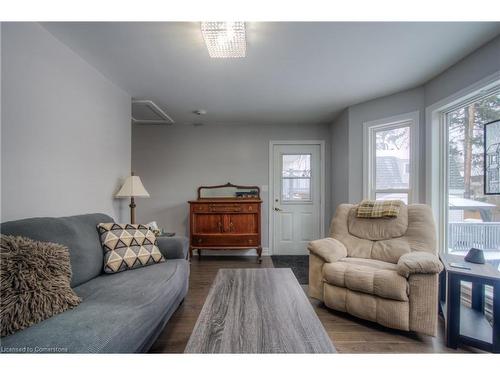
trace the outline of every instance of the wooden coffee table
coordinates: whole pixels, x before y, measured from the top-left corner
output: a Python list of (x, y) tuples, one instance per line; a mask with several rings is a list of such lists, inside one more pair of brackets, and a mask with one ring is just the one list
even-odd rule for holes
[(220, 269), (206, 300), (185, 350), (186, 353), (336, 353), (335, 349), (300, 285), (290, 269)]

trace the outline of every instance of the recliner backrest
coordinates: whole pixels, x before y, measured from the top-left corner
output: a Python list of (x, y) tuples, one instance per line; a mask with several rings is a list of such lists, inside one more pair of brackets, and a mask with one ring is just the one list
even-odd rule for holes
[(349, 257), (374, 259), (392, 263), (396, 263), (403, 254), (413, 251), (426, 251), (436, 254), (436, 243), (435, 226), (432, 211), (429, 206), (422, 204), (403, 205), (397, 218), (390, 219), (386, 218), (374, 219), (356, 218), (357, 205), (347, 204), (342, 204), (337, 207), (335, 215), (331, 223), (330, 236), (340, 241), (346, 246)]

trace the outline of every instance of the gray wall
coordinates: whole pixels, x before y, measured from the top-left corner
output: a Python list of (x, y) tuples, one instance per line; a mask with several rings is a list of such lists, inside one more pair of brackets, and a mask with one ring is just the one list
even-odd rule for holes
[(332, 147), (331, 151), (332, 161), (331, 159), (332, 171), (331, 189), (332, 191), (332, 213), (338, 205), (342, 203), (349, 202), (349, 178), (348, 180), (349, 169), (349, 109), (344, 109), (330, 126), (331, 138), (331, 143)]
[(344, 110), (334, 121), (331, 125), (332, 145), (332, 213), (338, 204), (347, 202), (356, 203), (363, 199), (363, 141), (363, 125), (366, 122), (386, 118), (410, 112), (419, 111), (420, 115), (420, 143), (419, 188), (420, 201), (423, 201), (425, 191), (425, 161), (424, 142), (425, 128), (424, 123), (425, 111), (423, 86), (352, 106)]
[(126, 204), (112, 198), (123, 177), (129, 174), (131, 160), (130, 97), (36, 23), (2, 23), (2, 57), (1, 68), (2, 78), (1, 153), (2, 221), (37, 216), (57, 216), (95, 212), (106, 212), (119, 220), (125, 219)]
[[(425, 143), (425, 108), (495, 73), (500, 71), (500, 35), (478, 49), (425, 84), (415, 88), (372, 100), (349, 107), (341, 113), (331, 125), (332, 141), (332, 155), (333, 159), (340, 156), (341, 160), (332, 160), (332, 177), (340, 181), (332, 181), (332, 195), (333, 209), (339, 202), (359, 202), (363, 197), (363, 123), (415, 111), (420, 111), (420, 121), (419, 194), (421, 203), (425, 201), (426, 172), (425, 167), (426, 160)], [(346, 120), (348, 124), (348, 146), (346, 151), (346, 140), (345, 134)], [(344, 167), (348, 163), (348, 170)], [(348, 154), (348, 159), (343, 155)]]
[[(187, 234), (188, 217), (186, 201), (196, 196), (196, 187), (203, 184), (218, 184), (228, 181), (244, 184), (268, 185), (268, 152), (269, 140), (298, 139), (327, 139), (327, 192), (329, 199), (326, 203), (333, 213), (336, 206), (343, 202), (359, 202), (363, 197), (363, 123), (414, 111), (420, 111), (420, 152), (419, 189), (420, 201), (425, 201), (425, 107), (491, 74), (499, 69), (498, 58), (500, 38), (498, 37), (424, 85), (349, 107), (342, 112), (330, 126), (279, 126), (275, 125), (259, 126), (244, 124), (207, 125), (199, 127), (187, 125), (175, 125), (171, 127), (147, 127), (133, 126), (132, 162), (133, 168), (142, 178), (152, 197), (138, 201), (138, 220), (143, 221), (157, 220), (162, 227), (183, 234)], [(263, 245), (268, 246), (267, 192), (263, 192)], [(324, 223), (328, 226), (331, 215), (327, 214)]]
[[(419, 111), (420, 115), (420, 140), (424, 140), (424, 132), (425, 128), (424, 123), (425, 112), (424, 107), (424, 91), (422, 87), (402, 92), (349, 107), (349, 175), (348, 179), (349, 183), (349, 202), (358, 202), (363, 199), (363, 124), (366, 122), (385, 118), (410, 112)], [(423, 147), (425, 142), (420, 142), (421, 146), (420, 153), (420, 166), (419, 181), (421, 182), (419, 192), (422, 200), (425, 188), (424, 179), (424, 173), (425, 161), (423, 158), (424, 152)]]
[(500, 36), (498, 36), (469, 55), (425, 84), (425, 101), (426, 107), (431, 105), (491, 75), (500, 71)]
[[(188, 234), (188, 200), (195, 199), (197, 187), (201, 185), (215, 185), (228, 182), (253, 185), (269, 185), (269, 175), (268, 158), (270, 140), (325, 140), (327, 144), (326, 155), (327, 184), (326, 189), (326, 226), (329, 222), (330, 192), (330, 172), (329, 125), (276, 125), (228, 124), (195, 126), (184, 124), (175, 124), (171, 126), (154, 126), (132, 125), (132, 164), (134, 172), (140, 176), (152, 198), (137, 200), (137, 218), (140, 223), (155, 220), (166, 230), (184, 235)], [(268, 248), (268, 192), (262, 192), (263, 203), (262, 214), (263, 246)]]

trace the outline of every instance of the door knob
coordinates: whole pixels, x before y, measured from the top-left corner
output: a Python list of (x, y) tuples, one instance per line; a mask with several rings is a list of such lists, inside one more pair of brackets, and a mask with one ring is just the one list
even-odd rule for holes
[(280, 212), (278, 211), (283, 211), (283, 210), (277, 207), (275, 207), (274, 210)]

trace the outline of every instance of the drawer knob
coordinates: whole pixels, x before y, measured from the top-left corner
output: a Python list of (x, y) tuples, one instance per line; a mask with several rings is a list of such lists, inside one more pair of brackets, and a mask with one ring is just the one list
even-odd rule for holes
[(201, 243), (202, 241), (201, 237), (200, 239), (199, 237), (197, 240), (198, 243)]

